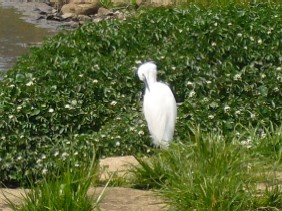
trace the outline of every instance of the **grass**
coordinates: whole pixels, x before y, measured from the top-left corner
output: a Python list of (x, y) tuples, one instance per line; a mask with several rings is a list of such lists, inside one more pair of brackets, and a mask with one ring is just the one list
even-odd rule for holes
[[(254, 134), (250, 137), (258, 142), (251, 145), (243, 145), (236, 141), (237, 137), (234, 137), (233, 142), (226, 141), (225, 137), (217, 133), (203, 134), (199, 130), (195, 130), (188, 143), (177, 143), (172, 145), (168, 150), (160, 152), (149, 159), (139, 159), (140, 165), (134, 168), (133, 172), (135, 176), (135, 187), (142, 188), (155, 188), (173, 210), (282, 210), (281, 167), (277, 168), (281, 163), (281, 151), (282, 141), (277, 141), (281, 128), (276, 131), (268, 131), (263, 138)], [(252, 130), (248, 131), (251, 135)]]
[[(92, 210), (98, 208), (99, 198), (102, 197), (98, 197), (97, 201), (93, 203), (92, 197), (87, 196), (87, 192), (90, 186), (95, 179), (97, 170), (97, 162), (93, 159), (89, 166), (86, 167), (86, 165), (79, 168), (72, 168), (69, 162), (66, 167), (61, 167), (65, 170), (57, 173), (50, 178), (46, 177), (38, 184), (34, 184), (31, 191), (27, 192), (23, 199), (23, 205), (18, 205), (6, 198), (12, 209), (17, 210), (25, 211), (40, 210), (54, 210), (79, 211), (79, 210), (83, 211)], [(61, 165), (65, 165), (62, 162)]]

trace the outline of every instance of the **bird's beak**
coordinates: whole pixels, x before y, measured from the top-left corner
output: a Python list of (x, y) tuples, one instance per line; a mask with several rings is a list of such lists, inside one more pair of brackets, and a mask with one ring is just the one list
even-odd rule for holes
[(146, 78), (145, 76), (144, 79), (145, 86), (148, 90), (149, 91), (150, 91), (147, 79)]

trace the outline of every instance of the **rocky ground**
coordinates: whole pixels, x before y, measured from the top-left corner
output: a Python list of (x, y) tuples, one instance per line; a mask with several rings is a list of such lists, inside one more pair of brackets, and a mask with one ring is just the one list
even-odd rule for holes
[(26, 21), (34, 24), (44, 28), (49, 28), (53, 30), (64, 29), (75, 29), (83, 24), (88, 21), (97, 22), (104, 20), (110, 19), (114, 19), (125, 20), (128, 16), (132, 14), (127, 7), (121, 7), (114, 9), (107, 9), (98, 3), (93, 2), (91, 3), (86, 3), (82, 0), (73, 0), (74, 3), (65, 4), (61, 7), (56, 6), (56, 4), (52, 4), (47, 0), (45, 2), (41, 2), (26, 0), (0, 0), (0, 4), (5, 7), (12, 7), (17, 9), (23, 16), (22, 18)]
[[(101, 210), (110, 211), (143, 211), (156, 211), (167, 210), (166, 205), (162, 201), (156, 194), (151, 191), (136, 190), (136, 189), (120, 187), (107, 187), (103, 195), (101, 200), (100, 205)], [(133, 156), (127, 156), (125, 157), (118, 157), (102, 159), (100, 162), (101, 169), (103, 169), (103, 173), (101, 175), (101, 179), (107, 179), (109, 174), (115, 172), (122, 176), (127, 171), (131, 164), (135, 165), (138, 163)], [(10, 200), (16, 203), (21, 204), (23, 195), (29, 190), (19, 189), (0, 189), (0, 210), (5, 211), (11, 210), (8, 205), (6, 197)], [(92, 197), (95, 202), (103, 191), (105, 187), (93, 187), (89, 189), (88, 194), (89, 197)]]

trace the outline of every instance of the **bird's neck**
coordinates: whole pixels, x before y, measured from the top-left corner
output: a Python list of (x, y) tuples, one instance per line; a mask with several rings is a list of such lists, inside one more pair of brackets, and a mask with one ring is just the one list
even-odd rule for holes
[(147, 81), (149, 86), (154, 83), (156, 82), (156, 77), (153, 75), (149, 75), (149, 78), (148, 76)]

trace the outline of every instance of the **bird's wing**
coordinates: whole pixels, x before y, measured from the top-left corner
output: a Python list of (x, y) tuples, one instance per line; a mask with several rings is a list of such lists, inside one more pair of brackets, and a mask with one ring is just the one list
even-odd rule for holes
[(144, 97), (144, 111), (145, 117), (147, 121), (150, 132), (153, 137), (154, 143), (157, 145), (162, 145), (161, 142), (167, 142), (172, 139), (174, 129), (176, 114), (176, 105), (174, 97), (171, 91), (167, 85), (160, 83), (156, 83), (153, 87), (152, 85), (150, 92), (147, 92)]

